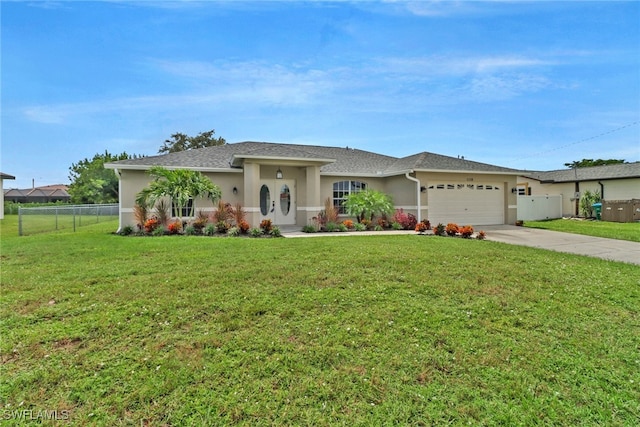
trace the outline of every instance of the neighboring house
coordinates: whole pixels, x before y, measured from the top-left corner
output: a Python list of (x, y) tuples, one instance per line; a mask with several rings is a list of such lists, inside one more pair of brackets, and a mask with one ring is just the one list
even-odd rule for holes
[(578, 201), (581, 195), (586, 191), (599, 192), (603, 200), (625, 200), (640, 199), (640, 162), (635, 162), (600, 166), (539, 172), (527, 172), (518, 178), (518, 192), (522, 195), (562, 195), (562, 216), (575, 216), (579, 214)]
[(0, 200), (0, 219), (4, 219), (4, 200), (3, 181), (6, 180), (15, 180), (15, 176), (10, 175), (0, 172), (0, 192), (2, 192), (3, 196)]
[[(243, 142), (155, 156), (124, 160), (105, 164), (105, 167), (115, 169), (120, 178), (120, 227), (135, 224), (133, 213), (136, 195), (151, 182), (147, 171), (154, 165), (171, 169), (186, 168), (200, 171), (221, 188), (223, 200), (232, 204), (241, 203), (248, 215), (247, 221), (255, 227), (264, 219), (270, 219), (278, 226), (303, 226), (310, 223), (324, 207), (324, 201), (329, 197), (339, 209), (346, 196), (364, 189), (376, 189), (392, 196), (395, 206), (433, 223), (455, 222), (459, 224), (482, 225), (516, 223), (516, 199), (515, 188), (518, 176), (522, 171), (424, 152), (400, 159), (358, 149), (257, 142)], [(213, 211), (213, 204), (204, 200), (195, 200), (196, 210)]]
[(40, 203), (63, 202), (69, 202), (71, 197), (67, 191), (68, 190), (68, 186), (60, 184), (56, 185), (52, 185), (36, 187), (25, 189), (8, 189), (4, 191), (4, 197), (6, 201), (11, 201), (15, 203)]

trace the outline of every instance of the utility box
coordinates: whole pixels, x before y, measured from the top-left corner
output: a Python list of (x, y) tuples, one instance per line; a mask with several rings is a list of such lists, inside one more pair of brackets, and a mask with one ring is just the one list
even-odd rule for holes
[(633, 199), (631, 200), (607, 200), (602, 202), (601, 212), (602, 220), (613, 222), (629, 222), (640, 221), (640, 199)]

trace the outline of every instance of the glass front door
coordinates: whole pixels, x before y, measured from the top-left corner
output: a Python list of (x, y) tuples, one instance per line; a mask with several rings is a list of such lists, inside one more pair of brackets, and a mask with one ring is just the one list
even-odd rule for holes
[(271, 181), (262, 181), (260, 189), (260, 209), (261, 219), (271, 219), (274, 225), (292, 225), (296, 223), (295, 213), (296, 209), (295, 204), (295, 181), (287, 180), (275, 180)]

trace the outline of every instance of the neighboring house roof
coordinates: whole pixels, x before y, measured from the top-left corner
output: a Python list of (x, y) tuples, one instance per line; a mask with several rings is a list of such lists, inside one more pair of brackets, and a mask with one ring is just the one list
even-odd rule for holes
[(4, 194), (5, 198), (27, 198), (25, 199), (34, 198), (49, 198), (68, 199), (71, 197), (67, 191), (68, 186), (64, 185), (50, 185), (25, 189), (5, 189)]
[(171, 168), (191, 168), (206, 171), (229, 171), (241, 167), (244, 160), (251, 159), (269, 159), (275, 161), (301, 161), (320, 165), (322, 175), (385, 176), (402, 174), (413, 171), (454, 171), (515, 174), (522, 173), (517, 170), (445, 156), (425, 152), (403, 158), (398, 158), (351, 148), (257, 142), (241, 142), (154, 156), (123, 160), (106, 164), (107, 167), (126, 169), (147, 169), (155, 165)]
[(591, 181), (618, 179), (640, 178), (640, 162), (634, 162), (632, 163), (625, 163), (599, 166), (549, 171), (545, 172), (527, 172), (523, 174), (524, 177), (534, 179), (544, 183), (553, 183)]
[(0, 179), (13, 180), (15, 180), (15, 176), (14, 176), (0, 172)]

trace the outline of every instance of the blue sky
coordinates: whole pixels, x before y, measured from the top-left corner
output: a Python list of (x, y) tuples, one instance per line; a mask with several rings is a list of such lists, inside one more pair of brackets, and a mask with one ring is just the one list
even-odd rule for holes
[(366, 2), (275, 2), (119, 1), (99, 2), (31, 1), (19, 2), (1, 1), (1, 171), (17, 176), (4, 187), (30, 187), (33, 178), (37, 185), (67, 183), (70, 164), (102, 152), (153, 155), (175, 131), (192, 135), (212, 129), (230, 143), (248, 140), (352, 147), (399, 157), (427, 151), (520, 169), (541, 170), (561, 169), (566, 162), (587, 158), (621, 158), (632, 162), (640, 159), (640, 2), (518, 2), (514, 1)]

